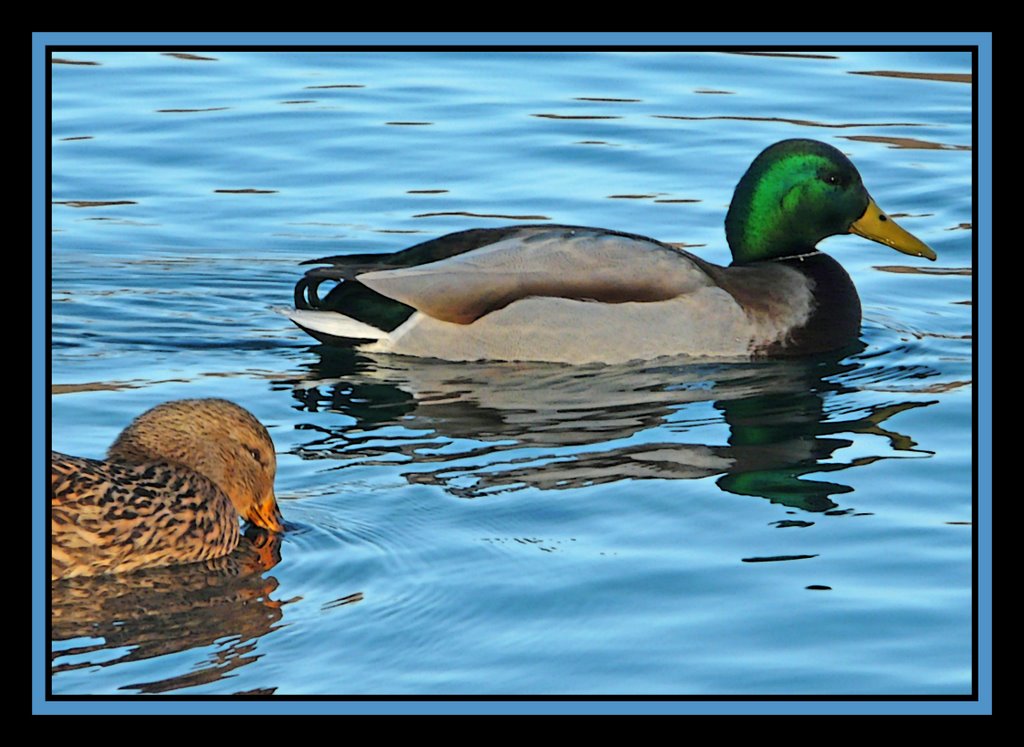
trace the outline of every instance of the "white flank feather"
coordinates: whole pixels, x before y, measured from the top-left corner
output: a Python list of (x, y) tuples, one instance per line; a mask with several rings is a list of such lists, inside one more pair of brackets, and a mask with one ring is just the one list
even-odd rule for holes
[(338, 337), (360, 340), (377, 341), (385, 339), (389, 336), (388, 332), (332, 311), (300, 310), (288, 310), (286, 316), (299, 326), (305, 329)]

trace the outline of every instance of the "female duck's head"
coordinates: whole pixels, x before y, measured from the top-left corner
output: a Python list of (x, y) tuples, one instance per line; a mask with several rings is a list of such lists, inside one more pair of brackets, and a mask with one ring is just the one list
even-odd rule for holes
[(854, 233), (889, 246), (901, 252), (934, 260), (937, 256), (929, 247), (906, 231), (880, 210), (863, 185), (858, 171), (847, 157), (830, 145), (815, 140), (793, 139), (779, 142), (765, 149), (753, 162), (738, 184), (726, 218), (726, 236), (736, 264), (786, 257), (813, 251), (819, 241), (835, 234)]
[(180, 464), (209, 478), (227, 495), (240, 515), (254, 524), (270, 531), (281, 532), (283, 525), (273, 488), (276, 469), (276, 457), (273, 443), (265, 427), (247, 410), (229, 401), (218, 399), (176, 400), (158, 405), (135, 419), (118, 437), (108, 452), (108, 459), (124, 463), (162, 461)]

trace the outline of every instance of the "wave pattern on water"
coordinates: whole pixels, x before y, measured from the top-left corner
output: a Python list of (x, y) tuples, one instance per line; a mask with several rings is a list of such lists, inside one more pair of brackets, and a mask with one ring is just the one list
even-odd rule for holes
[[(243, 403), (268, 425), (278, 453), (277, 494), (289, 529), (274, 547), (250, 548), (222, 567), (199, 566), (54, 586), (51, 674), (54, 694), (403, 694), (964, 695), (971, 688), (971, 429), (974, 294), (971, 97), (969, 55), (928, 51), (532, 52), (266, 52), (226, 49), (215, 53), (90, 51), (86, 59), (53, 59), (52, 417), (53, 448), (95, 458), (133, 416), (168, 398), (221, 396)], [(720, 362), (666, 359), (616, 366), (450, 363), (358, 354), (316, 345), (279, 314), (310, 256), (392, 252), (417, 240), (482, 225), (538, 220), (621, 229), (695, 249), (710, 262), (730, 262), (722, 224), (736, 181), (764, 146), (795, 135), (821, 138), (849, 154), (880, 204), (905, 216), (939, 255), (938, 267), (897, 263), (887, 248), (837, 236), (822, 246), (848, 269), (864, 306), (861, 341), (850, 349), (799, 360)]]

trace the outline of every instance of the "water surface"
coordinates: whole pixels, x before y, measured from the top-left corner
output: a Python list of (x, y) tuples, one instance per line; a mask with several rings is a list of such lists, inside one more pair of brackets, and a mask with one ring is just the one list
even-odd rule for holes
[[(972, 156), (970, 58), (964, 53), (827, 51), (781, 56), (717, 53), (187, 52), (65, 52), (52, 68), (52, 443), (57, 450), (97, 458), (132, 417), (168, 398), (222, 396), (249, 408), (269, 427), (278, 451), (278, 494), (291, 531), (272, 544), (257, 538), (220, 563), (54, 585), (52, 672), (54, 694), (391, 694), (906, 695), (967, 694), (971, 689)], [(760, 149), (789, 136), (821, 139), (849, 153), (879, 205), (939, 253), (934, 265), (849, 236), (823, 242), (853, 276), (865, 310), (861, 342), (847, 350), (800, 360), (725, 363), (664, 360), (617, 366), (467, 364), (354, 354), (318, 346), (274, 310), (288, 305), (304, 259), (348, 252), (391, 251), (460, 228), (546, 221), (621, 229), (677, 243), (714, 262), (729, 263), (722, 222), (736, 181)]]

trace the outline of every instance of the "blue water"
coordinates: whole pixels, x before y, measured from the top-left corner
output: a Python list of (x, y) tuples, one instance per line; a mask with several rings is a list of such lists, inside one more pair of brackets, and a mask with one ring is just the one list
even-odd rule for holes
[[(52, 685), (54, 694), (404, 694), (905, 695), (964, 694), (971, 692), (972, 395), (971, 86), (933, 74), (971, 75), (968, 54), (932, 52), (824, 52), (821, 56), (777, 57), (714, 53), (270, 53), (223, 51), (188, 59), (155, 52), (56, 53), (96, 65), (53, 64), (52, 443), (60, 451), (98, 458), (130, 419), (158, 402), (185, 397), (226, 396), (254, 412), (270, 428), (278, 453), (277, 492), (290, 530), (276, 547), (246, 548), (231, 568), (178, 569), (138, 580), (112, 578), (54, 587)], [(302, 259), (349, 252), (390, 251), (461, 228), (544, 221), (615, 228), (684, 244), (712, 262), (729, 263), (722, 224), (734, 184), (761, 148), (788, 136), (822, 139), (849, 153), (879, 205), (938, 252), (934, 265), (847, 235), (822, 244), (851, 272), (865, 309), (861, 345), (811, 359), (730, 364), (668, 360), (618, 366), (462, 364), (338, 352), (319, 346), (274, 310), (289, 306)], [(855, 74), (878, 71), (929, 74), (926, 78)]]

